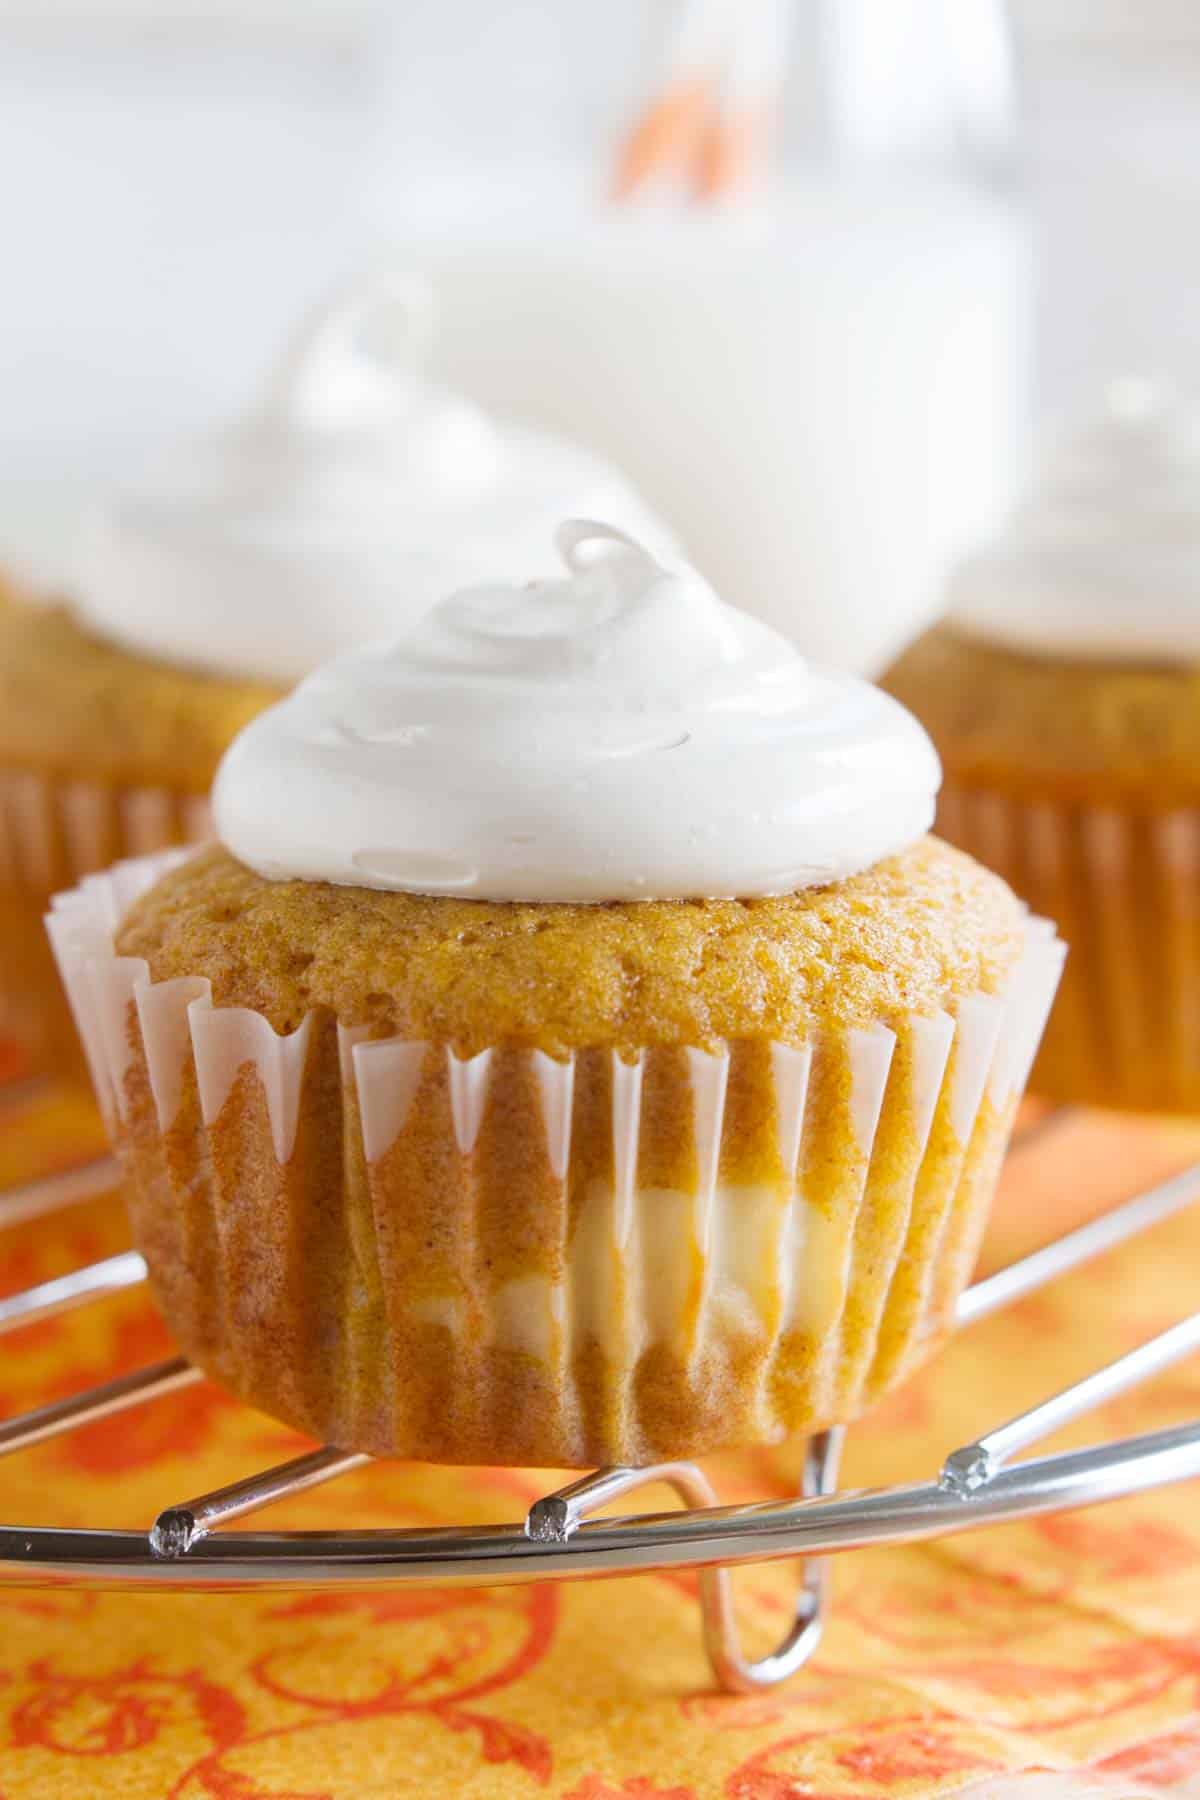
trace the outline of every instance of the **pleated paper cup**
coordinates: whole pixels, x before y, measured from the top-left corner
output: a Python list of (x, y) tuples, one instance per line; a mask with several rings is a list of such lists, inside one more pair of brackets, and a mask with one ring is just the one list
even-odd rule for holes
[(32, 1070), (86, 1078), (76, 1030), (45, 931), (44, 916), (52, 893), (123, 858), (137, 857), (173, 844), (201, 842), (211, 834), (207, 800), (158, 786), (109, 785), (0, 765), (0, 1033), (17, 1043)]
[(1035, 921), (1004, 993), (966, 995), (951, 1012), (818, 1035), (803, 1045), (738, 1040), (714, 1050), (650, 1047), (631, 1058), (600, 1047), (561, 1060), (502, 1044), (462, 1061), (444, 1044), (372, 1038), (316, 1011), (285, 1037), (253, 1010), (216, 1006), (204, 978), (151, 982), (145, 962), (113, 954), (114, 925), (166, 865), (157, 857), (92, 878), (57, 900), (49, 926), (124, 1170), (135, 1231), (165, 1314), (185, 1351), (237, 1394), (321, 1439), (382, 1454), (443, 1461), (577, 1466), (691, 1455), (734, 1443), (768, 1442), (854, 1416), (911, 1368), (948, 1329), (975, 1251), (1010, 1124), (1058, 979), (1063, 953), (1051, 926)]
[(1035, 1091), (1058, 1101), (1144, 1110), (1200, 1112), (1200, 808), (1149, 811), (1125, 804), (1101, 805), (1008, 795), (990, 787), (946, 780), (936, 826), (941, 835), (1001, 874), (1033, 909), (1054, 916), (1072, 948), (1065, 979), (1030, 1080)]

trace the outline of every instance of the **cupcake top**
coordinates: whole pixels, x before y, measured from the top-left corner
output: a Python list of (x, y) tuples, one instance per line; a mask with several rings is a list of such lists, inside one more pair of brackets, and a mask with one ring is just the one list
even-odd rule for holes
[(669, 537), (618, 473), (600, 459), (560, 440), (500, 423), (423, 373), (432, 324), (429, 291), (407, 274), (376, 278), (333, 301), (304, 326), (251, 416), (167, 459), (140, 487), (124, 493), (96, 515), (86, 538), (75, 610), (99, 635), (143, 656), (206, 672), (288, 685), (346, 648), (391, 632), (457, 585), (487, 577), (547, 572), (551, 526), (571, 512), (601, 512), (665, 545)]
[(270, 880), (297, 879), (477, 900), (586, 903), (779, 895), (841, 880), (918, 841), (930, 826), (941, 770), (922, 727), (896, 702), (863, 681), (812, 669), (781, 635), (724, 603), (692, 569), (657, 558), (614, 527), (572, 522), (557, 533), (568, 576), (518, 587), (494, 584), (453, 593), (392, 642), (349, 653), (246, 727), (221, 765), (213, 795), (218, 833), (237, 859)]
[(1194, 664), (1200, 662), (1200, 420), (1145, 383), (1124, 381), (1111, 387), (1104, 413), (1058, 447), (999, 538), (961, 566), (952, 589), (950, 619), (957, 628), (1007, 648), (1071, 659)]
[(631, 1052), (653, 1044), (710, 1047), (747, 1037), (802, 1045), (816, 1028), (861, 1028), (954, 1010), (967, 995), (1000, 992), (1011, 977), (1025, 939), (1025, 911), (1002, 879), (930, 835), (912, 848), (838, 884), (760, 899), (619, 902), (607, 906), (495, 904), (302, 881), (265, 881), (218, 844), (201, 850), (159, 879), (122, 919), (114, 942), (119, 956), (144, 958), (155, 983), (200, 976), (210, 981), (215, 1004), (260, 1011), (278, 1032), (293, 1032), (314, 1010), (375, 1037), (450, 1043), (464, 1057), (499, 1043), (526, 1044), (556, 1057), (591, 1046)]

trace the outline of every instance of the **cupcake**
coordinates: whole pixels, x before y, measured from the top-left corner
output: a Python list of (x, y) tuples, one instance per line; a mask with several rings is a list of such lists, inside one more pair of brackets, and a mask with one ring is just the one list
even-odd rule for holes
[(928, 738), (902, 707), (865, 683), (811, 669), (784, 639), (610, 527), (573, 524), (559, 532), (567, 578), (457, 592), (397, 640), (340, 658), (244, 729), (223, 762), (213, 797), (220, 844), (119, 866), (58, 898), (49, 925), (124, 1171), (135, 1233), (164, 1313), (185, 1351), (240, 1397), (320, 1438), (386, 1456), (528, 1465), (636, 1463), (784, 1436), (855, 1416), (908, 1372), (950, 1329), (1062, 957), (1052, 927), (1032, 921), (1001, 879), (927, 835), (940, 772)]
[(1035, 911), (1049, 911), (1073, 946), (1066, 976), (1031, 1082), (1056, 1101), (1200, 1112), (1200, 424), (1140, 385), (1121, 384), (1103, 416), (1058, 450), (998, 541), (967, 562), (956, 575), (948, 618), (916, 642), (884, 677), (884, 686), (923, 719), (946, 769), (937, 822), (940, 833), (1003, 874)]
[(402, 625), (454, 585), (485, 575), (547, 572), (550, 528), (567, 511), (600, 509), (663, 543), (667, 537), (616, 472), (581, 449), (497, 422), (422, 375), (427, 303), (409, 276), (378, 277), (334, 302), (302, 331), (250, 418), (164, 462), (140, 488), (116, 497), (86, 533), (77, 590), (69, 605), (12, 604), (0, 609), (0, 1029), (17, 1034), (38, 1061), (50, 1061), (75, 1040), (39, 922), (52, 891), (114, 860), (208, 834), (206, 798), (220, 755), (244, 723), (331, 655)]

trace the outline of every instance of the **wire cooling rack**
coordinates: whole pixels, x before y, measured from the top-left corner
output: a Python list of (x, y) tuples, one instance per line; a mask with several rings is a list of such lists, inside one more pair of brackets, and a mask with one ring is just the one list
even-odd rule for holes
[[(1061, 1427), (1200, 1349), (1200, 1311), (1130, 1352), (949, 1454), (933, 1479), (910, 1485), (836, 1492), (842, 1430), (815, 1435), (807, 1445), (800, 1495), (794, 1500), (722, 1507), (703, 1470), (689, 1462), (600, 1470), (536, 1501), (522, 1522), (483, 1527), (259, 1533), (222, 1530), (235, 1520), (369, 1463), (365, 1454), (324, 1447), (214, 1491), (166, 1506), (148, 1531), (0, 1525), (0, 1582), (188, 1590), (381, 1584), (495, 1585), (697, 1567), (705, 1642), (715, 1674), (725, 1688), (742, 1692), (772, 1687), (800, 1669), (818, 1645), (827, 1603), (824, 1560), (829, 1554), (889, 1542), (908, 1542), (1118, 1498), (1200, 1475), (1200, 1421), (1014, 1464), (1012, 1459)], [(965, 1328), (1200, 1200), (1200, 1163), (967, 1289), (958, 1308), (958, 1325)], [(0, 1457), (201, 1381), (201, 1370), (177, 1356), (0, 1424)], [(739, 1648), (728, 1579), (732, 1566), (780, 1558), (800, 1558), (801, 1572), (794, 1621), (775, 1652), (752, 1661)], [(142, 1256), (129, 1250), (0, 1301), (0, 1334), (137, 1286), (147, 1279)], [(0, 1196), (0, 1227), (27, 1222), (114, 1184), (116, 1166), (107, 1160)], [(670, 1484), (683, 1504), (679, 1512), (594, 1519), (596, 1511), (656, 1481)]]

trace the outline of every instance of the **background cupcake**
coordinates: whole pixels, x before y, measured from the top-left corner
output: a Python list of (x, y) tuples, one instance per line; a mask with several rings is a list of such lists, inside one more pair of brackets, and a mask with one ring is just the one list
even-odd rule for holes
[(19, 1036), (37, 1060), (52, 1060), (75, 1042), (39, 922), (52, 891), (115, 859), (207, 835), (206, 796), (220, 755), (243, 723), (338, 650), (393, 630), (455, 584), (482, 574), (545, 572), (550, 527), (565, 511), (598, 509), (664, 543), (667, 537), (615, 470), (579, 448), (498, 422), (423, 378), (421, 366), (429, 329), (427, 297), (412, 277), (386, 274), (340, 296), (302, 330), (253, 415), (212, 439), (188, 448), (100, 513), (87, 535), (77, 592), (67, 606), (10, 605), (0, 612), (0, 1027)]
[(50, 926), (126, 1173), (135, 1230), (167, 1317), (186, 1351), (244, 1397), (322, 1437), (387, 1455), (536, 1464), (638, 1461), (780, 1436), (855, 1414), (909, 1369), (947, 1327), (972, 1262), (997, 1166), (1062, 958), (1050, 927), (1033, 927), (1002, 881), (926, 836), (939, 774), (928, 740), (904, 710), (865, 684), (812, 671), (782, 638), (605, 527), (571, 527), (561, 537), (570, 579), (460, 592), (392, 645), (343, 657), (245, 730), (224, 762), (214, 798), (224, 848), (120, 868), (59, 899)]
[(1057, 1099), (1144, 1108), (1200, 1110), (1200, 425), (1143, 385), (1121, 384), (1101, 419), (1059, 448), (1000, 539), (962, 567), (946, 622), (921, 638), (889, 671), (883, 684), (924, 720), (946, 768), (937, 821), (941, 833), (1002, 873), (1033, 908), (1056, 917), (1073, 951), (1034, 1074), (1035, 1088)]

